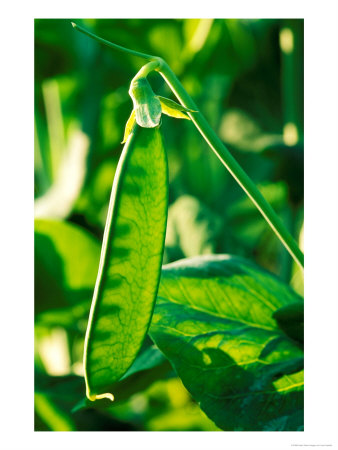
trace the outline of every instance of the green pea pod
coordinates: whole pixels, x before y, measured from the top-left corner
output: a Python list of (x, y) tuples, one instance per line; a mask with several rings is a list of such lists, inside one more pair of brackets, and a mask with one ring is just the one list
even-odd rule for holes
[(85, 341), (84, 363), (87, 397), (91, 400), (107, 397), (114, 400), (111, 390), (112, 384), (120, 378), (132, 364), (141, 346), (149, 327), (155, 302), (160, 277), (166, 226), (168, 202), (168, 175), (167, 160), (159, 128), (142, 128), (135, 126), (124, 147), (115, 175), (104, 235), (98, 274), (96, 283)]

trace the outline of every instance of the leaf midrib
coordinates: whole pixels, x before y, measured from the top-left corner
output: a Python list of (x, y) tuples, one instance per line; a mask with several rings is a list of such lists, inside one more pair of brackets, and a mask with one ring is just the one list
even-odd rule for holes
[(244, 319), (234, 318), (234, 317), (217, 314), (216, 312), (209, 311), (198, 307), (192, 304), (186, 305), (172, 298), (168, 299), (161, 296), (157, 297), (165, 302), (157, 306), (159, 307), (168, 304), (173, 303), (180, 306), (185, 306), (193, 309), (197, 311), (208, 315), (212, 317), (217, 317), (223, 319), (230, 320), (236, 322), (240, 324), (244, 324), (254, 328), (263, 329), (268, 331), (272, 331), (278, 333), (278, 329), (274, 327), (270, 327), (259, 324), (246, 321)]

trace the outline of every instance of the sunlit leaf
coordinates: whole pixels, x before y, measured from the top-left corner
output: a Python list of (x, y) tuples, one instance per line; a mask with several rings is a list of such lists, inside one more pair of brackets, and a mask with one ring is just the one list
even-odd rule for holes
[(122, 143), (123, 144), (126, 142), (133, 129), (133, 128), (136, 123), (136, 116), (134, 108), (126, 124), (125, 129), (124, 135)]
[(150, 331), (153, 339), (171, 362), (186, 387), (207, 415), (223, 430), (299, 430), (303, 423), (303, 381), (300, 372), (303, 367), (303, 352), (296, 342), (290, 339), (278, 326), (272, 315), (280, 308), (301, 301), (300, 297), (275, 277), (242, 259), (224, 255), (189, 258), (164, 267), (155, 310)]
[(187, 114), (187, 112), (191, 112), (193, 111), (189, 109), (184, 107), (184, 106), (179, 104), (174, 101), (164, 97), (158, 96), (158, 100), (159, 99), (161, 104), (162, 112), (163, 113), (171, 117), (177, 118), (181, 118), (190, 120), (190, 118)]
[(133, 362), (139, 350), (148, 329), (156, 297), (160, 274), (164, 242), (168, 199), (167, 163), (165, 151), (163, 147), (160, 132), (157, 128), (149, 129), (137, 127), (124, 147), (115, 176), (104, 236), (98, 276), (87, 330), (85, 354), (85, 370), (88, 398), (92, 400), (106, 396), (111, 399), (111, 386), (126, 372)]

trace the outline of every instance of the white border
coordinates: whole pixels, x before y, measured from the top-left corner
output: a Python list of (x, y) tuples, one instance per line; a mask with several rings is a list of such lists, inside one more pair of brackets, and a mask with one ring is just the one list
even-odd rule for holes
[[(324, 0), (320, 2), (289, 0), (278, 2), (255, 0), (228, 2), (210, 0), (193, 4), (181, 1), (157, 2), (127, 1), (123, 5), (97, 0), (93, 2), (60, 0), (56, 2), (37, 1), (8, 3), (2, 7), (1, 52), (2, 121), (0, 178), (2, 198), (1, 231), (2, 267), (1, 373), (1, 408), (2, 412), (0, 446), (6, 450), (109, 449), (167, 449), (187, 447), (197, 449), (214, 448), (241, 449), (289, 449), (293, 444), (312, 446), (327, 444), (337, 445), (337, 338), (337, 311), (338, 295), (337, 282), (338, 220), (337, 208), (338, 180), (337, 97), (338, 65), (337, 1)], [(305, 180), (306, 190), (305, 213), (306, 287), (306, 413), (305, 432), (291, 433), (245, 432), (197, 432), (131, 432), (94, 432), (55, 433), (33, 432), (33, 221), (33, 17), (77, 17), (143, 17), (188, 17), (305, 18)]]

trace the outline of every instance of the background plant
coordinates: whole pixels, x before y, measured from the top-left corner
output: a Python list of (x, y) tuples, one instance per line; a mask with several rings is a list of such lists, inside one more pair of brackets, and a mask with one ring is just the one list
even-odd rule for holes
[[(207, 419), (171, 372), (156, 363), (154, 372), (149, 368), (142, 386), (122, 404), (98, 410), (82, 409), (71, 415), (68, 411), (83, 397), (82, 384), (77, 386), (83, 336), (93, 284), (95, 280), (99, 245), (93, 235), (101, 239), (106, 208), (125, 123), (132, 106), (127, 94), (130, 79), (140, 67), (134, 59), (111, 53), (81, 36), (74, 37), (68, 21), (36, 21), (36, 214), (41, 217), (62, 218), (66, 223), (56, 224), (46, 220), (38, 222), (37, 232), (36, 271), (37, 428), (99, 429), (97, 423), (106, 423), (107, 429), (167, 429), (214, 429), (214, 425)], [(161, 53), (180, 78), (210, 122), (285, 221), (294, 235), (300, 234), (302, 224), (302, 98), (297, 93), (302, 93), (302, 63), (296, 52), (302, 53), (302, 22), (258, 21), (133, 20), (129, 21), (90, 21), (84, 24), (92, 27), (95, 32), (123, 45), (153, 54)], [(211, 153), (188, 121), (164, 120), (162, 125), (169, 157), (170, 173), (170, 203), (165, 262), (174, 261), (182, 257), (210, 253), (231, 253), (248, 257), (269, 269), (301, 291), (301, 275), (255, 209)], [(288, 42), (284, 28), (294, 31), (294, 51), (281, 52), (278, 43)], [(156, 76), (151, 81), (158, 94), (170, 96), (165, 86)], [(90, 247), (85, 257), (75, 257), (75, 244)], [(67, 364), (55, 364), (56, 357), (50, 358), (52, 345)], [(154, 388), (160, 390), (153, 396), (159, 404), (158, 412), (151, 401)], [(165, 372), (164, 380), (154, 382), (161, 370)], [(54, 297), (50, 295), (51, 282), (55, 286)], [(135, 35), (142, 36), (145, 42), (135, 41)], [(179, 404), (174, 402), (181, 396), (186, 399)], [(171, 41), (160, 39), (163, 35), (172, 37)], [(136, 383), (125, 382), (126, 390)], [(67, 223), (79, 224), (80, 231)], [(85, 237), (83, 228), (93, 234)], [(56, 384), (64, 395), (57, 395)], [(75, 239), (71, 232), (83, 236)], [(54, 378), (60, 372), (67, 376)], [(76, 258), (78, 277), (74, 268)]]

